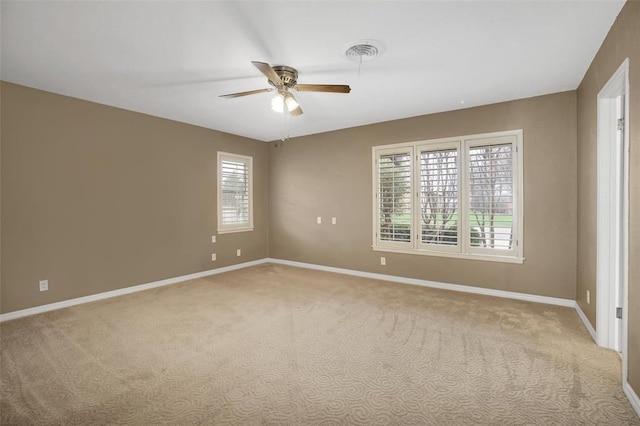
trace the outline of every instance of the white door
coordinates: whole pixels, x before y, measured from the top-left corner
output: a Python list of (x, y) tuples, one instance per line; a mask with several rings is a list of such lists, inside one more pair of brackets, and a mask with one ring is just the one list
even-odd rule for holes
[[(626, 300), (628, 265), (628, 209), (627, 205), (628, 191), (628, 124), (625, 116), (628, 109), (628, 59), (623, 64), (598, 94), (597, 105), (598, 110), (597, 133), (597, 246), (596, 331), (598, 344), (623, 353), (623, 361), (625, 361)], [(621, 312), (622, 319), (616, 317)]]

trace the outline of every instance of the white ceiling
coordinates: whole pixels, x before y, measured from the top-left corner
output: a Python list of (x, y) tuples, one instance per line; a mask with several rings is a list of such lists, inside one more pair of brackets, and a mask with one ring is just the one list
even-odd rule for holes
[[(1, 79), (10, 82), (266, 141), (311, 134), (402, 118), (576, 89), (625, 0), (589, 1), (546, 1), (396, 2), (364, 1), (342, 2), (321, 1), (199, 2), (56, 1), (34, 2), (1, 2)], [(266, 79), (249, 63), (254, 60), (297, 67), (301, 84), (350, 84), (351, 94), (296, 93), (305, 115), (289, 118), (270, 110), (270, 93), (231, 99), (218, 98), (222, 94), (269, 87)], [(361, 65), (343, 57), (344, 49), (358, 40), (379, 40), (386, 46), (379, 58)]]

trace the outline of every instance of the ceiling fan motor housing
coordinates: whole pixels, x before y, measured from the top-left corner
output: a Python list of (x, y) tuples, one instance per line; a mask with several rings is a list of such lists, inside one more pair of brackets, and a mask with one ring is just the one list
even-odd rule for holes
[[(296, 85), (298, 76), (297, 70), (288, 66), (281, 65), (277, 66), (272, 67), (275, 72), (280, 78), (284, 84), (284, 87), (291, 88)], [(269, 83), (274, 86), (276, 85), (269, 80)]]

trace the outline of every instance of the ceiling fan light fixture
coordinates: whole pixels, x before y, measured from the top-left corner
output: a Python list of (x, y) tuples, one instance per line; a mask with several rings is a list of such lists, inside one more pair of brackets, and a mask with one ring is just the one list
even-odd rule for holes
[(299, 103), (294, 99), (294, 97), (289, 94), (287, 94), (286, 98), (285, 96), (285, 101), (288, 111), (290, 112), (294, 110), (299, 107)]
[(279, 113), (283, 113), (285, 105), (289, 113), (299, 107), (299, 104), (291, 94), (287, 92), (281, 92), (272, 97), (271, 106), (272, 110)]
[(281, 93), (277, 93), (271, 101), (271, 109), (276, 112), (281, 113), (284, 111), (284, 107), (285, 101), (284, 95)]

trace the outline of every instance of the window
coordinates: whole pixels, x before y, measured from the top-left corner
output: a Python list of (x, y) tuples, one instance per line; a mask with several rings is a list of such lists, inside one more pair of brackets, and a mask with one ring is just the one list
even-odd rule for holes
[(217, 178), (218, 186), (218, 195), (217, 199), (218, 209), (218, 233), (227, 233), (253, 230), (253, 208), (252, 157), (218, 152), (218, 174)]
[(522, 130), (511, 131), (373, 147), (374, 217), (374, 250), (519, 263), (522, 263)]

